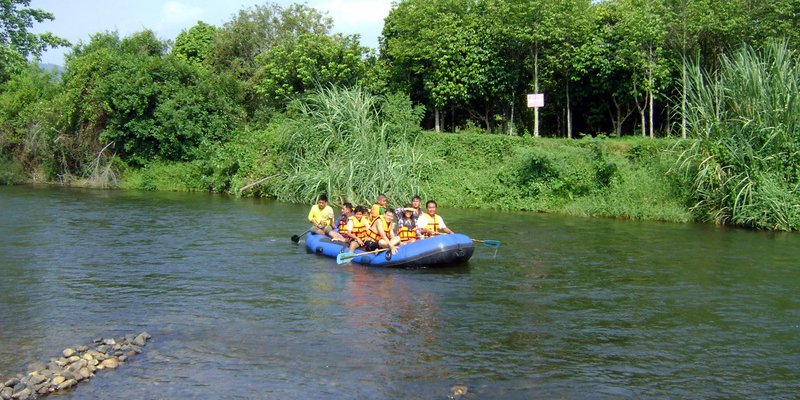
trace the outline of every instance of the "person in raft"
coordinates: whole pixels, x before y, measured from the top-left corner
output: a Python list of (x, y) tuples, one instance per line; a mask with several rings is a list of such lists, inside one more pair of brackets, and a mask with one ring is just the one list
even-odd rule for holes
[(422, 212), (420, 208), (421, 203), (421, 199), (418, 195), (414, 195), (409, 206), (409, 204), (404, 205), (403, 207), (399, 207), (395, 209), (395, 216), (398, 220), (398, 228), (399, 226), (399, 221), (404, 215), (404, 209), (409, 208), (413, 208), (412, 217), (415, 222), (418, 217)]
[(397, 251), (397, 247), (400, 243), (400, 238), (394, 234), (394, 211), (391, 209), (387, 209), (384, 214), (374, 219), (367, 233), (367, 241), (364, 247), (369, 251), (375, 250), (379, 248), (388, 248), (394, 255)]
[(318, 198), (317, 204), (311, 207), (308, 216), (308, 220), (311, 225), (310, 229), (312, 233), (323, 235), (327, 235), (333, 229), (332, 225), (334, 220), (334, 214), (332, 209), (328, 203), (328, 199), (325, 194), (321, 194)]
[(398, 209), (401, 213), (397, 223), (397, 229), (398, 227), (397, 235), (400, 239), (402, 245), (411, 243), (421, 238), (414, 216), (414, 209), (410, 204), (406, 204), (406, 206)]
[(442, 232), (449, 234), (454, 232), (446, 226), (441, 216), (436, 214), (437, 204), (434, 200), (428, 200), (426, 203), (426, 213), (420, 215), (417, 220), (417, 227), (425, 238), (430, 237), (438, 234)]
[(371, 226), (369, 218), (365, 215), (367, 211), (365, 207), (360, 205), (354, 208), (354, 215), (349, 218), (346, 228), (346, 235), (350, 240), (349, 251), (354, 252), (359, 247), (363, 247), (367, 238), (367, 232)]
[(385, 194), (380, 194), (376, 200), (375, 204), (372, 205), (370, 213), (370, 218), (373, 220), (384, 214), (387, 208), (386, 206), (388, 199)]
[(346, 232), (348, 232), (347, 227), (349, 220), (352, 215), (353, 211), (353, 207), (351, 203), (345, 202), (341, 208), (341, 213), (337, 219), (334, 224), (334, 228), (329, 234), (333, 241), (338, 241), (344, 243), (349, 243), (350, 239)]

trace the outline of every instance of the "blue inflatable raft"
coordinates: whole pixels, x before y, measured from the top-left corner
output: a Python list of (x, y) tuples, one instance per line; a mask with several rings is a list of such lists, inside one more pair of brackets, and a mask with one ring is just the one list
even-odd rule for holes
[[(398, 247), (397, 253), (393, 255), (387, 250), (374, 254), (368, 254), (354, 257), (350, 261), (365, 265), (387, 267), (438, 267), (465, 262), (470, 259), (474, 251), (474, 245), (472, 239), (465, 235), (456, 233), (436, 236), (404, 245)], [(305, 242), (308, 251), (316, 254), (335, 258), (340, 254), (349, 251), (348, 246), (333, 241), (328, 236), (313, 234), (308, 234)], [(355, 253), (362, 253), (362, 250), (356, 250)]]

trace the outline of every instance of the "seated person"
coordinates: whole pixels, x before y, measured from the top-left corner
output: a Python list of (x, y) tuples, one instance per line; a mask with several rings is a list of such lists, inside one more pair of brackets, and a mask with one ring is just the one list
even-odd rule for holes
[(365, 207), (359, 205), (354, 210), (354, 215), (349, 218), (346, 228), (346, 235), (350, 240), (349, 252), (354, 252), (358, 247), (363, 247), (367, 238), (367, 232), (371, 226), (369, 218), (365, 215), (367, 211)]
[(397, 209), (402, 211), (402, 217), (398, 218), (397, 224), (398, 230), (397, 235), (400, 239), (401, 245), (411, 243), (421, 238), (416, 222), (415, 218), (413, 217), (414, 213), (414, 209), (410, 204), (406, 204), (406, 207)]
[(328, 200), (327, 195), (323, 194), (318, 197), (318, 203), (312, 207), (308, 215), (308, 220), (311, 225), (310, 232), (321, 235), (325, 235), (333, 229), (332, 225), (334, 220), (334, 216), (332, 208), (328, 204)]
[(372, 221), (370, 228), (367, 232), (367, 241), (364, 247), (369, 251), (370, 251), (380, 248), (388, 248), (394, 255), (397, 251), (397, 247), (400, 242), (400, 238), (394, 234), (394, 211), (390, 209), (387, 209), (384, 215), (380, 216)]
[(377, 199), (375, 203), (371, 206), (370, 218), (373, 220), (380, 216), (384, 214), (387, 208), (386, 205), (388, 201), (386, 194), (380, 194)]
[(430, 237), (439, 234), (442, 232), (450, 234), (454, 232), (446, 226), (441, 216), (436, 214), (437, 206), (436, 202), (430, 199), (426, 204), (426, 208), (427, 212), (419, 216), (417, 220), (417, 226), (424, 237)]
[(332, 240), (338, 242), (347, 243), (350, 241), (347, 235), (347, 225), (350, 217), (351, 217), (353, 209), (352, 204), (346, 201), (341, 208), (341, 213), (333, 225), (334, 229), (329, 232), (328, 233)]
[(418, 195), (414, 195), (409, 206), (409, 204), (404, 205), (406, 206), (395, 208), (395, 217), (399, 220), (404, 214), (404, 209), (408, 208), (412, 208), (413, 212), (412, 217), (415, 221), (422, 212), (420, 208), (421, 199)]

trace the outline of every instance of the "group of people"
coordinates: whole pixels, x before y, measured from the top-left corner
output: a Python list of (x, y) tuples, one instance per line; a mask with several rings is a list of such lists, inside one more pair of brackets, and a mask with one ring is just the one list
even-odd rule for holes
[(312, 226), (310, 232), (328, 236), (334, 241), (349, 244), (350, 253), (359, 248), (368, 251), (387, 248), (394, 255), (398, 246), (443, 233), (454, 233), (445, 224), (441, 216), (436, 214), (437, 205), (435, 201), (428, 199), (424, 212), (420, 209), (421, 201), (420, 196), (414, 196), (411, 202), (395, 209), (387, 207), (388, 199), (384, 194), (379, 195), (376, 201), (369, 210), (361, 205), (354, 207), (349, 201), (342, 204), (340, 216), (334, 220), (334, 213), (328, 202), (327, 196), (323, 194), (318, 197), (318, 201), (311, 209), (308, 215), (308, 220)]

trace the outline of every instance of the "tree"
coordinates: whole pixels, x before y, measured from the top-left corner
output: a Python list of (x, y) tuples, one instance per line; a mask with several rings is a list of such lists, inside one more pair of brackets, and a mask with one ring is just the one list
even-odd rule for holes
[(256, 62), (259, 67), (253, 79), (255, 90), (267, 107), (279, 111), (284, 110), (288, 102), (311, 89), (332, 85), (351, 86), (359, 82), (366, 75), (368, 48), (361, 46), (357, 36), (330, 35), (305, 33), (294, 40), (285, 40), (257, 57)]
[(304, 34), (323, 35), (328, 34), (332, 25), (332, 20), (313, 8), (297, 4), (284, 8), (274, 3), (242, 10), (221, 28), (215, 38), (210, 64), (218, 74), (231, 74), (241, 82), (245, 96), (245, 106), (251, 116), (260, 110), (259, 95), (255, 91), (253, 78), (258, 68), (256, 58), (261, 54), (286, 41), (292, 41)]
[(51, 47), (68, 46), (69, 42), (65, 39), (56, 36), (50, 33), (36, 34), (31, 33), (27, 30), (32, 27), (34, 22), (40, 23), (46, 20), (53, 20), (54, 16), (50, 13), (39, 9), (29, 8), (31, 0), (0, 0), (0, 82), (4, 82), (15, 72), (19, 71), (27, 60), (39, 57), (44, 49)]
[(179, 57), (194, 63), (201, 64), (209, 60), (212, 54), (214, 41), (217, 33), (218, 28), (200, 21), (188, 30), (180, 33), (177, 37), (171, 52)]

